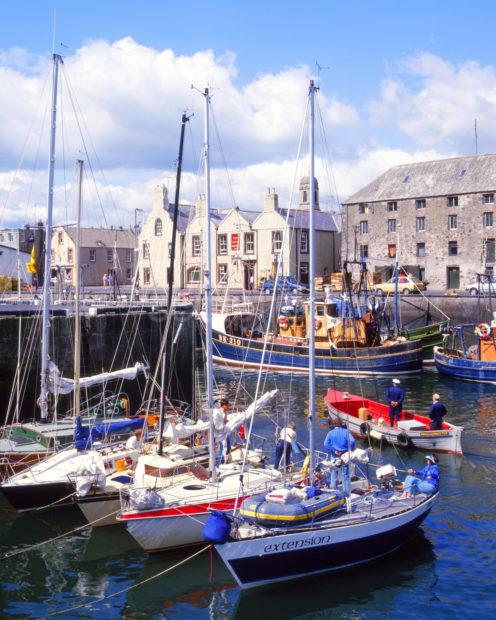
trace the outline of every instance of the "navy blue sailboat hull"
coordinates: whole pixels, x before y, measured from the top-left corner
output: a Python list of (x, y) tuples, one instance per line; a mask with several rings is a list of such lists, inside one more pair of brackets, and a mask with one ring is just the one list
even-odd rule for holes
[(435, 349), (434, 354), (435, 364), (438, 371), (446, 375), (467, 380), (482, 382), (496, 382), (496, 362), (488, 362), (447, 355), (440, 349)]
[[(342, 349), (317, 349), (315, 359), (316, 372), (320, 374), (332, 374), (355, 375), (359, 372), (368, 375), (409, 373), (419, 371), (422, 366), (422, 346), (420, 341), (398, 343), (388, 346)], [(226, 335), (214, 330), (213, 339), (214, 360), (218, 363), (258, 368), (262, 360), (263, 341)], [(271, 343), (267, 348), (263, 364), (267, 369), (283, 371), (307, 371), (309, 362), (309, 350), (306, 346), (287, 344)]]

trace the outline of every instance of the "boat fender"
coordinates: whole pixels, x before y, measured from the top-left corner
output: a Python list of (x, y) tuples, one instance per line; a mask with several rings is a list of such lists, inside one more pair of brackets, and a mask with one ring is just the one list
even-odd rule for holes
[(203, 536), (204, 540), (213, 544), (222, 544), (228, 541), (230, 533), (231, 523), (227, 515), (221, 511), (212, 511), (205, 523), (203, 530)]
[(486, 340), (490, 338), (490, 334), (491, 332), (490, 326), (486, 323), (479, 323), (476, 328), (476, 333), (481, 339)]
[(409, 437), (406, 433), (400, 433), (397, 437), (397, 443), (402, 447), (410, 447), (411, 443), (411, 439)]
[(307, 455), (304, 460), (302, 466), (300, 474), (301, 476), (304, 480), (308, 477), (310, 462), (310, 457), (311, 456)]
[(370, 426), (368, 423), (364, 422), (360, 425), (360, 434), (363, 435), (367, 436), (370, 432)]
[(315, 331), (317, 332), (322, 326), (322, 321), (317, 319), (315, 321)]

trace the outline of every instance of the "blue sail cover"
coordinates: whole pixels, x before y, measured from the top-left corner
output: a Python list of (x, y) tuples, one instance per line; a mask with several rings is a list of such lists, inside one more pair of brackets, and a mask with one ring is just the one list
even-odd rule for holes
[(75, 447), (80, 451), (91, 448), (93, 442), (102, 439), (110, 434), (123, 432), (129, 430), (136, 430), (142, 428), (144, 423), (144, 418), (137, 418), (97, 425), (90, 427), (82, 425), (81, 416), (77, 416), (76, 421), (74, 440)]

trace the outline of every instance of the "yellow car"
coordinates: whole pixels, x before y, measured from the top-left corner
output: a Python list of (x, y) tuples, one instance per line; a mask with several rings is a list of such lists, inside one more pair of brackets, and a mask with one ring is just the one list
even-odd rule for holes
[[(398, 287), (399, 293), (407, 295), (414, 293), (418, 293), (427, 289), (427, 283), (419, 280), (419, 279), (412, 276), (399, 276), (398, 281)], [(387, 281), (373, 286), (374, 290), (380, 294), (395, 294), (395, 279), (394, 277)]]

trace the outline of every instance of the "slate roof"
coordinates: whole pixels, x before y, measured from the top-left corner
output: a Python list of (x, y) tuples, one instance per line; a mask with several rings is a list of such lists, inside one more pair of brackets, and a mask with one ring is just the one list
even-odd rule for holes
[[(337, 228), (336, 223), (332, 214), (324, 211), (315, 211), (314, 216), (315, 230), (327, 232), (337, 232)], [(292, 209), (289, 214), (288, 223), (289, 227), (304, 229), (309, 229), (309, 211), (305, 209)], [(286, 220), (287, 209), (279, 209), (278, 212)]]
[(393, 167), (347, 199), (343, 204), (367, 203), (388, 200), (395, 200), (496, 191), (496, 153), (490, 153), (481, 155), (458, 157), (454, 158), (407, 164)]
[[(180, 234), (184, 234), (188, 225), (194, 216), (195, 209), (194, 205), (186, 204), (179, 204), (178, 220), (177, 227)], [(174, 204), (169, 203), (169, 211), (171, 219), (173, 218), (174, 208)]]
[[(104, 247), (113, 248), (115, 242), (116, 248), (136, 248), (136, 237), (132, 231), (128, 230), (101, 228), (81, 228), (81, 247)], [(63, 227), (73, 242), (76, 243), (76, 227)]]

